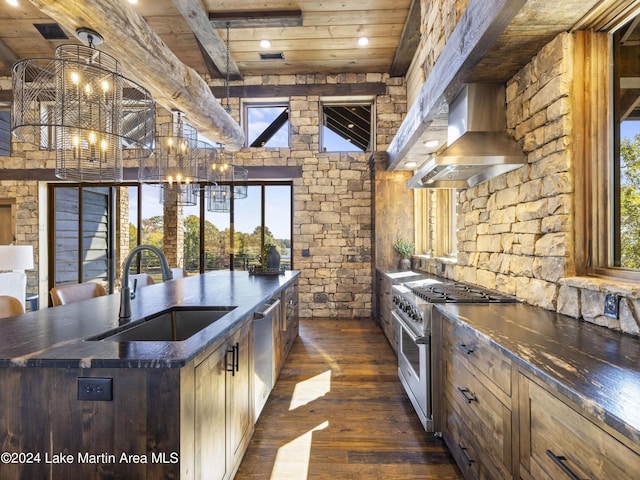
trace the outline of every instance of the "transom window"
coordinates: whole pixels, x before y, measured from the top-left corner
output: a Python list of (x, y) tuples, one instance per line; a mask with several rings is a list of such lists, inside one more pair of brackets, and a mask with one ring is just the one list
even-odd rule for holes
[(329, 152), (343, 152), (354, 151), (361, 152), (373, 150), (373, 140), (372, 123), (373, 104), (371, 100), (359, 102), (349, 102), (323, 101), (321, 105), (322, 113), (322, 151)]
[(289, 147), (289, 106), (287, 102), (278, 102), (260, 103), (246, 102), (244, 106), (245, 132), (248, 147), (281, 148)]

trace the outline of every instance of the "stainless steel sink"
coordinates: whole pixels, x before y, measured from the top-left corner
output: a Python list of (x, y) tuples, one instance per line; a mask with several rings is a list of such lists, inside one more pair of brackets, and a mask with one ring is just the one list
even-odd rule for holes
[(169, 310), (146, 318), (142, 322), (115, 332), (111, 331), (88, 339), (90, 341), (116, 341), (120, 342), (133, 341), (181, 341), (187, 339), (226, 315), (233, 310), (236, 306), (217, 306), (213, 307), (193, 308), (177, 307)]

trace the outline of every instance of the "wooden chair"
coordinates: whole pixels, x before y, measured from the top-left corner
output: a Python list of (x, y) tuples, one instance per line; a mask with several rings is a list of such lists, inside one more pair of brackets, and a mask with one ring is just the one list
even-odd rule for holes
[(53, 306), (63, 305), (87, 299), (106, 295), (106, 290), (102, 285), (94, 282), (85, 282), (83, 283), (55, 287), (50, 290), (50, 294)]
[(20, 300), (12, 296), (4, 295), (0, 295), (0, 318), (4, 318), (22, 314), (26, 312)]

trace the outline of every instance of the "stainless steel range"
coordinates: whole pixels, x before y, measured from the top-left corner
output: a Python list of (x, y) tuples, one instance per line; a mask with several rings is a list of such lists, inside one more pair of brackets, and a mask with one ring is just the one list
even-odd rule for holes
[(443, 303), (508, 303), (517, 302), (516, 298), (503, 295), (482, 288), (461, 283), (449, 283), (432, 280), (422, 280), (392, 286), (394, 309), (392, 313), (398, 325), (398, 371), (401, 382), (425, 430), (433, 432), (433, 417), (431, 395), (432, 387), (431, 329), (432, 323), (431, 315), (434, 304)]

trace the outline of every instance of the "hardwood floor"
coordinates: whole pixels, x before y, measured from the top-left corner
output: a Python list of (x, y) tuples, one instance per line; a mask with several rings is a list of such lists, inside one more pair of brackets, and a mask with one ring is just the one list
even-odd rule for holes
[(381, 331), (371, 320), (334, 320), (315, 319), (300, 321), (300, 333), (258, 422), (249, 448), (236, 475), (235, 480), (257, 479), (290, 480), (393, 479), (462, 479), (461, 475), (443, 442), (424, 431), (398, 379), (396, 357)]

